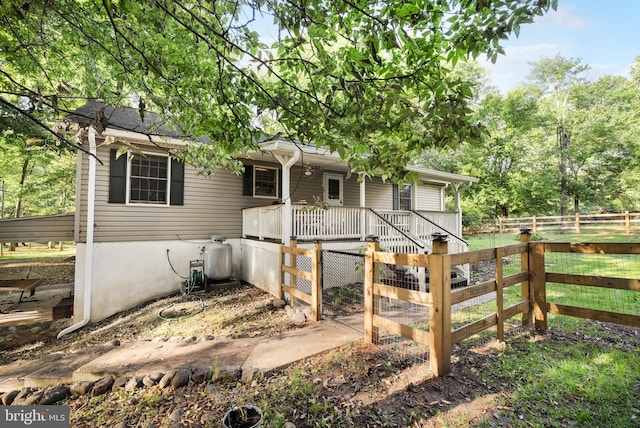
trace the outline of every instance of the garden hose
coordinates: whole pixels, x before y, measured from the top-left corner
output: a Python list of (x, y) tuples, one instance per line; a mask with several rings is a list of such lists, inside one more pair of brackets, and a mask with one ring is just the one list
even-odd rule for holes
[[(193, 289), (197, 286), (201, 286), (205, 284), (205, 279), (202, 270), (192, 270), (191, 275), (185, 278), (178, 274), (173, 267), (169, 258), (169, 252), (167, 249), (167, 258), (172, 269), (175, 273), (183, 279), (185, 279), (184, 288), (184, 292), (180, 301), (171, 304), (161, 309), (158, 313), (158, 317), (163, 320), (169, 321), (186, 319), (194, 316), (204, 311), (204, 300), (199, 296), (192, 294)], [(167, 316), (163, 314), (176, 305), (188, 301), (189, 299), (198, 302), (199, 308), (187, 314), (175, 317)]]

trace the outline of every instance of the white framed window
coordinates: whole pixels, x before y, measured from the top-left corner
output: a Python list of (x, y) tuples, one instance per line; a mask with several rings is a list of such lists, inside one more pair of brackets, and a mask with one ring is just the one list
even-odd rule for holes
[(170, 191), (171, 163), (168, 156), (152, 154), (134, 155), (128, 162), (128, 180), (127, 203), (132, 204), (140, 204), (169, 205), (170, 195)]
[(148, 153), (131, 157), (126, 153), (120, 155), (118, 149), (111, 149), (109, 159), (109, 188), (108, 203), (155, 206), (184, 205), (184, 163), (166, 154)]
[(411, 184), (397, 185), (394, 184), (393, 189), (393, 209), (395, 210), (408, 211), (413, 209), (413, 187)]
[(269, 167), (255, 166), (254, 169), (254, 197), (265, 197), (276, 198), (278, 195), (278, 169)]

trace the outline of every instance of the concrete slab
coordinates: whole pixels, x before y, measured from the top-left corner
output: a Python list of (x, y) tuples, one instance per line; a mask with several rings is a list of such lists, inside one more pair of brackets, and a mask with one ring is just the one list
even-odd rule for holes
[(302, 329), (291, 331), (275, 337), (262, 339), (254, 348), (242, 366), (242, 381), (248, 382), (256, 376), (263, 375), (271, 371), (284, 368), (297, 361), (354, 341), (361, 339), (363, 335), (353, 330), (328, 321), (320, 321), (314, 325)]
[(101, 356), (119, 347), (112, 345), (102, 345), (91, 347), (71, 353), (60, 353), (52, 354), (47, 358), (42, 360), (44, 364), (37, 370), (24, 377), (24, 387), (42, 388), (54, 385), (69, 384), (73, 382), (73, 375), (74, 371)]
[(222, 339), (191, 341), (167, 342), (154, 341), (129, 343), (111, 351), (78, 368), (73, 374), (73, 381), (94, 381), (108, 375), (130, 377), (147, 375), (159, 372), (165, 373), (171, 370), (186, 368), (201, 370), (212, 369), (219, 376), (231, 375), (240, 372), (240, 367), (259, 340), (250, 338), (244, 339)]

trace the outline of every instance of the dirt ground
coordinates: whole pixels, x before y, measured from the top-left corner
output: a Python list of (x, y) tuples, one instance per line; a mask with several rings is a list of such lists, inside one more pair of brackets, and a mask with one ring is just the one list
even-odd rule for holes
[[(189, 427), (219, 426), (223, 416), (233, 403), (253, 402), (259, 405), (270, 419), (264, 426), (283, 426), (294, 427), (331, 426), (382, 427), (413, 427), (514, 426), (512, 416), (508, 416), (508, 397), (512, 392), (510, 385), (498, 384), (482, 379), (479, 373), (487, 364), (494, 364), (505, 344), (490, 341), (456, 349), (451, 375), (435, 378), (426, 363), (419, 364), (392, 350), (359, 342), (313, 357), (248, 384), (232, 380), (192, 385), (174, 391), (149, 388), (142, 390), (113, 393), (98, 397), (85, 396), (67, 399), (63, 404), (70, 406), (73, 427), (117, 426), (146, 427), (182, 426)], [(115, 340), (167, 338), (177, 336), (251, 337), (276, 335), (284, 331), (302, 327), (289, 321), (284, 312), (273, 307), (271, 296), (251, 286), (244, 285), (230, 290), (201, 294), (205, 310), (199, 311), (198, 302), (184, 301), (178, 296), (160, 299), (86, 327), (61, 339), (37, 343), (4, 352), (0, 355), (0, 365), (21, 359), (33, 359), (46, 356), (53, 352), (67, 351)], [(32, 265), (32, 274), (47, 278), (47, 284), (73, 281), (73, 261), (53, 258), (0, 263), (0, 278), (10, 278)], [(166, 321), (157, 315), (172, 303), (174, 315), (195, 314), (182, 320)], [(556, 332), (547, 334), (547, 339), (567, 341), (583, 339)], [(534, 340), (537, 333), (525, 329), (517, 334), (529, 336)]]

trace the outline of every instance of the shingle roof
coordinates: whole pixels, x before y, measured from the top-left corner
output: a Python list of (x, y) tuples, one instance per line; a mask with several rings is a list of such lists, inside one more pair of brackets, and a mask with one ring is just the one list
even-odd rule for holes
[(168, 136), (169, 137), (179, 138), (184, 136), (175, 129), (168, 126), (166, 119), (156, 113), (145, 111), (142, 118), (138, 109), (129, 107), (117, 106), (108, 105), (91, 99), (87, 103), (76, 110), (65, 118), (69, 122), (76, 123), (81, 127), (86, 127), (92, 125), (99, 131), (108, 127), (109, 128), (133, 132), (148, 135)]

